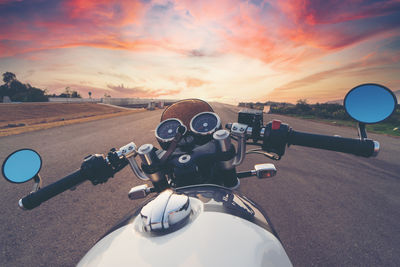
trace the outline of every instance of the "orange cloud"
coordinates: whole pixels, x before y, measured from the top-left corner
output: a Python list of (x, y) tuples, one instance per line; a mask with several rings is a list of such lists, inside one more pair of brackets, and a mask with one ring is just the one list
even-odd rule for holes
[[(373, 53), (351, 63), (325, 71), (315, 73), (299, 79), (291, 81), (274, 89), (267, 97), (273, 96), (276, 97), (283, 94), (287, 96), (290, 95), (295, 98), (301, 98), (299, 92), (305, 93), (308, 90), (316, 90), (312, 88), (308, 89), (306, 88), (325, 80), (334, 80), (338, 77), (342, 77), (349, 76), (354, 77), (359, 75), (367, 77), (373, 74), (379, 73), (383, 71), (394, 71), (395, 69), (389, 65), (400, 64), (400, 52), (393, 54), (386, 54), (380, 55)], [(326, 98), (332, 95), (332, 91), (338, 91), (332, 88), (326, 88), (324, 91), (322, 87), (317, 94)], [(348, 90), (348, 88), (342, 90)], [(317, 93), (315, 92), (311, 94)]]

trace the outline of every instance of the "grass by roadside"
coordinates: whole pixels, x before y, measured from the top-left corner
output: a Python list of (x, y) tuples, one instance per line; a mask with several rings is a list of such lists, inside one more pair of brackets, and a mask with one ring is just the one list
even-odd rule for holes
[(32, 131), (51, 128), (66, 125), (85, 122), (112, 117), (121, 116), (143, 111), (143, 109), (133, 110), (122, 109), (115, 107), (91, 103), (24, 103), (20, 104), (0, 104), (0, 136), (7, 136)]
[[(366, 126), (367, 132), (375, 133), (384, 134), (392, 136), (400, 137), (400, 125), (393, 125), (392, 123), (380, 122), (382, 123), (372, 124)], [(331, 125), (335, 125), (351, 127), (356, 127), (357, 123), (354, 121), (337, 120), (331, 119), (325, 119), (310, 115), (301, 115), (289, 114), (285, 114), (283, 115), (304, 119), (326, 123)], [(398, 127), (398, 130), (392, 130), (397, 127)]]

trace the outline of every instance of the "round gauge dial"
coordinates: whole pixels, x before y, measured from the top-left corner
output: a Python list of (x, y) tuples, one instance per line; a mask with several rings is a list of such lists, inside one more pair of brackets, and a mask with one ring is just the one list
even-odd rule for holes
[(181, 121), (177, 119), (173, 118), (165, 120), (159, 124), (155, 131), (156, 137), (160, 142), (168, 142), (172, 141), (176, 134), (179, 126), (183, 125)]
[(202, 112), (193, 117), (190, 124), (191, 131), (198, 134), (203, 135), (208, 135), (213, 133), (218, 129), (220, 128), (221, 122), (219, 116), (212, 112)]

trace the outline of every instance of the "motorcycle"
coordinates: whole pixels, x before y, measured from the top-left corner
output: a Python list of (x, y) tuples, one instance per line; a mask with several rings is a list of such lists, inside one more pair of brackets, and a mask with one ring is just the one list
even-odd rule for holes
[[(296, 131), (281, 121), (274, 120), (264, 125), (259, 112), (245, 110), (239, 113), (238, 122), (229, 123), (222, 129), (221, 120), (208, 103), (195, 99), (179, 101), (166, 108), (154, 133), (161, 149), (147, 143), (138, 147), (132, 142), (118, 149), (111, 149), (106, 155), (94, 154), (85, 158), (80, 169), (52, 184), (43, 187), (39, 173), (42, 165), (41, 155), (31, 149), (22, 149), (9, 154), (2, 166), (2, 175), (10, 182), (18, 184), (33, 180), (34, 184), (32, 192), (18, 201), (18, 206), (24, 210), (31, 210), (53, 197), (88, 180), (95, 185), (103, 183), (128, 165), (139, 179), (151, 182), (132, 188), (127, 195), (131, 199), (139, 199), (155, 194), (138, 207), (137, 211), (129, 215), (107, 232), (81, 260), (77, 266), (124, 266), (128, 265), (149, 266), (265, 266), (288, 266), (292, 265), (270, 220), (258, 205), (238, 191), (241, 179), (255, 176), (261, 179), (275, 177), (277, 170), (273, 163), (256, 164), (253, 170), (238, 172), (237, 168), (249, 153), (261, 154), (272, 160), (280, 160), (289, 145), (296, 145), (336, 151), (366, 157), (373, 157), (378, 154), (380, 147), (378, 142), (367, 138), (365, 124), (381, 122), (393, 113), (397, 105), (397, 97), (387, 88), (377, 84), (363, 84), (350, 90), (343, 101), (348, 116), (358, 121), (358, 139), (313, 134)], [(246, 150), (248, 144), (260, 147), (256, 149)]]

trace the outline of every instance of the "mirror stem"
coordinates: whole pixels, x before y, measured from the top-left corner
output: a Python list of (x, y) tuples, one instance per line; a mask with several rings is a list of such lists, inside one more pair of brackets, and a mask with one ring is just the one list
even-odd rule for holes
[(359, 122), (358, 125), (358, 134), (360, 138), (360, 140), (364, 140), (367, 139), (367, 135), (366, 131), (365, 124), (361, 122)]
[(39, 190), (42, 186), (42, 180), (39, 174), (37, 174), (34, 178), (34, 185), (31, 193), (33, 193)]

